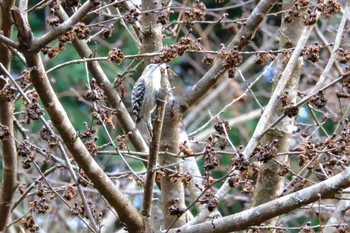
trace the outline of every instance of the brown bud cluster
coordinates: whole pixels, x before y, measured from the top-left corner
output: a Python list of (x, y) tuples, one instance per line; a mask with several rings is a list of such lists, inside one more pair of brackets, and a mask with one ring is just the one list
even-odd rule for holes
[(284, 108), (284, 114), (291, 118), (297, 116), (299, 111), (298, 107), (296, 105), (295, 107), (293, 103), (290, 104)]
[(305, 47), (301, 54), (304, 58), (305, 59), (310, 61), (314, 63), (319, 61), (319, 49), (320, 49), (318, 44), (317, 42), (313, 45), (309, 46), (309, 45)]
[(26, 123), (29, 124), (30, 124), (32, 120), (36, 120), (40, 118), (44, 113), (43, 109), (41, 107), (38, 102), (39, 95), (36, 92), (28, 94), (28, 98), (29, 98), (31, 102), (28, 103), (27, 101), (23, 100), (23, 104), (25, 105), (26, 109)]
[(47, 141), (50, 148), (54, 148), (55, 147), (59, 144), (60, 140), (58, 136), (50, 133), (50, 132), (44, 124), (40, 131), (40, 135), (43, 140)]
[(30, 73), (32, 71), (28, 68), (24, 69), (21, 73), (22, 73), (20, 80), (20, 87), (22, 88), (24, 88), (28, 85), (26, 84), (31, 84), (31, 80)]
[(230, 187), (234, 188), (238, 186), (239, 185), (239, 181), (240, 179), (238, 174), (237, 173), (233, 173), (233, 174), (229, 176), (228, 182)]
[(116, 113), (117, 112), (109, 108), (99, 107), (98, 106), (97, 112), (92, 112), (92, 118), (96, 123), (96, 124), (100, 125), (103, 123), (99, 120), (101, 119), (106, 125), (113, 127), (111, 128), (115, 128), (113, 121), (113, 117)]
[(136, 23), (139, 19), (141, 15), (139, 9), (135, 8), (132, 8), (131, 10), (125, 13), (125, 19), (128, 23), (134, 25), (132, 24), (136, 24)]
[(265, 62), (270, 62), (274, 61), (276, 57), (271, 53), (269, 52), (265, 52), (267, 53), (258, 53), (256, 56), (256, 58), (255, 63), (259, 65), (264, 65), (267, 63)]
[(62, 44), (73, 41), (75, 37), (75, 34), (73, 30), (69, 30), (71, 31), (68, 31), (59, 37), (58, 36), (58, 41)]
[(291, 56), (291, 52), (288, 50), (283, 50), (282, 55), (283, 55), (282, 59), (281, 63), (282, 61), (282, 64), (286, 65), (289, 61)]
[(5, 101), (11, 102), (15, 100), (16, 98), (17, 89), (15, 88), (11, 85), (7, 83), (7, 84), (3, 85), (5, 86), (0, 90), (0, 96), (1, 98), (7, 100)]
[(185, 20), (184, 18), (185, 23), (186, 23), (190, 24), (192, 21), (197, 20), (201, 21), (205, 20), (206, 8), (205, 4), (204, 3), (199, 1), (200, 0), (196, 0), (192, 6), (190, 11), (185, 11)]
[(304, 153), (300, 154), (299, 157), (299, 166), (304, 166), (309, 162), (312, 160), (312, 162), (308, 165), (308, 169), (313, 169), (315, 166), (317, 162), (318, 161), (313, 158), (317, 156), (317, 151), (314, 145), (310, 141), (306, 141), (301, 144), (304, 147), (301, 147), (301, 148)]
[(96, 132), (96, 128), (92, 127), (91, 128), (89, 127), (87, 122), (84, 122), (84, 129), (80, 132), (79, 136), (83, 139), (88, 139), (92, 137)]
[(65, 199), (69, 201), (73, 199), (76, 195), (76, 193), (74, 187), (71, 185), (67, 185), (64, 189), (63, 195), (62, 195), (64, 199)]
[(236, 169), (242, 172), (246, 172), (248, 169), (250, 164), (249, 161), (244, 158), (243, 155), (239, 154), (239, 156), (232, 159), (231, 162), (232, 166)]
[(305, 11), (309, 4), (309, 1), (307, 0), (299, 0), (295, 1), (291, 8), (286, 14), (283, 22), (290, 23), (297, 18), (301, 17), (303, 14), (301, 13), (305, 12)]
[(35, 211), (39, 213), (39, 214), (43, 214), (47, 213), (48, 209), (49, 211), (49, 206), (45, 197), (42, 197), (38, 199), (31, 202), (30, 203), (30, 209), (31, 211)]
[(75, 201), (77, 202), (74, 202), (72, 209), (72, 213), (75, 215), (85, 216), (84, 215), (85, 210), (84, 206), (81, 201), (79, 202)]
[(340, 63), (345, 64), (349, 62), (350, 62), (350, 51), (345, 49), (339, 48), (337, 52), (337, 59)]
[(105, 39), (108, 38), (112, 37), (112, 35), (114, 31), (114, 29), (115, 29), (113, 24), (109, 24), (109, 25), (106, 26), (108, 27), (104, 27), (101, 33), (101, 38)]
[[(223, 150), (227, 147), (227, 138), (229, 133), (231, 129), (231, 128), (228, 121), (224, 120), (220, 120), (214, 125), (214, 129), (220, 134), (215, 136), (218, 138), (220, 145), (220, 149)], [(226, 129), (226, 133), (225, 132)], [(227, 133), (227, 135), (225, 134)]]
[(242, 55), (239, 52), (238, 48), (235, 45), (235, 47), (229, 50), (225, 50), (227, 49), (223, 47), (220, 51), (220, 52), (219, 56), (222, 61), (222, 64), (223, 68), (228, 70), (229, 74), (229, 78), (233, 78), (235, 73), (235, 68), (239, 66), (242, 63), (243, 59)]
[(312, 9), (308, 9), (307, 12), (307, 14), (305, 18), (304, 23), (305, 26), (309, 26), (314, 25), (317, 21), (317, 14), (316, 12), (311, 10)]
[(287, 91), (284, 91), (281, 95), (279, 99), (282, 105), (282, 107), (284, 107), (288, 106), (291, 102), (289, 98), (289, 91), (285, 90)]
[(52, 16), (48, 16), (46, 19), (46, 21), (50, 26), (55, 27), (56, 27), (60, 25), (60, 19), (56, 16), (50, 15)]
[(218, 157), (217, 158), (217, 153), (214, 148), (215, 144), (214, 138), (210, 136), (210, 137), (207, 138), (205, 143), (204, 160), (204, 168), (207, 170), (211, 170), (218, 166), (219, 166), (220, 163)]
[(265, 163), (267, 163), (269, 160), (277, 158), (277, 150), (276, 145), (278, 142), (277, 138), (276, 140), (273, 141), (267, 144), (263, 147), (261, 148), (257, 157), (258, 161)]
[(167, 63), (171, 61), (173, 59), (179, 56), (182, 56), (186, 51), (191, 50), (200, 50), (202, 49), (198, 41), (193, 40), (191, 37), (187, 36), (180, 38), (180, 40), (177, 44), (173, 44), (169, 46), (164, 46), (159, 55), (155, 57), (150, 61), (153, 63)]
[(317, 108), (324, 108), (326, 106), (327, 102), (327, 100), (324, 95), (323, 91), (319, 91), (318, 93), (310, 98), (310, 102)]
[(157, 23), (161, 23), (162, 25), (166, 25), (170, 23), (169, 18), (169, 16), (172, 12), (167, 9), (162, 9), (159, 13), (159, 14), (157, 18)]
[(96, 144), (97, 138), (95, 137), (94, 139), (85, 143), (86, 150), (87, 149), (90, 153), (94, 158), (97, 155), (98, 151), (98, 146)]
[(170, 215), (174, 215), (179, 217), (180, 216), (184, 213), (184, 210), (179, 207), (178, 204), (178, 200), (174, 200), (174, 204), (172, 205), (168, 208), (169, 212)]
[(188, 185), (192, 179), (193, 178), (191, 174), (187, 172), (177, 172), (179, 171), (175, 172), (169, 175), (170, 181), (174, 183), (178, 182), (176, 181), (181, 181), (184, 185), (185, 187), (188, 186)]
[(78, 22), (78, 23), (74, 25), (73, 30), (73, 31), (76, 35), (78, 39), (82, 40), (87, 38), (89, 35), (91, 31), (89, 27), (87, 27), (85, 23), (81, 22)]
[(214, 61), (214, 58), (209, 56), (209, 55), (206, 54), (203, 58), (201, 62), (202, 62), (202, 64), (206, 65), (204, 66), (209, 66), (213, 65)]
[(124, 134), (122, 135), (118, 135), (116, 138), (117, 143), (118, 141), (118, 148), (122, 150), (124, 150), (128, 148), (127, 143), (126, 145), (126, 140), (127, 142), (128, 136)]
[(344, 85), (342, 86), (346, 88), (348, 93), (349, 93), (350, 87), (350, 69), (348, 66), (347, 68), (346, 66), (345, 71), (342, 75), (344, 77), (341, 81), (341, 84)]
[(113, 48), (110, 52), (109, 50), (108, 57), (108, 61), (118, 64), (118, 65), (122, 63), (124, 58), (124, 55), (121, 50), (117, 48)]
[(192, 149), (191, 149), (187, 143), (187, 141), (183, 141), (185, 142), (181, 143), (179, 149), (180, 153), (182, 153), (186, 156), (191, 156), (193, 153)]
[(26, 217), (21, 220), (24, 227), (24, 228), (30, 232), (35, 232), (39, 231), (39, 227), (36, 223), (31, 213), (30, 214), (26, 216)]
[(93, 7), (93, 9), (97, 9), (101, 7), (102, 5), (102, 4), (101, 0), (90, 0), (90, 3)]
[(27, 140), (25, 140), (18, 144), (17, 148), (17, 152), (18, 156), (24, 157), (26, 158), (23, 162), (23, 168), (25, 169), (29, 169), (31, 166), (31, 162), (34, 161), (35, 157), (35, 147)]
[(93, 102), (101, 100), (104, 96), (104, 91), (97, 85), (96, 80), (97, 79), (92, 78), (91, 80), (90, 87), (84, 95), (85, 98)]
[(288, 161), (280, 165), (279, 170), (278, 168), (277, 174), (280, 176), (285, 176), (289, 171), (290, 167), (290, 163)]

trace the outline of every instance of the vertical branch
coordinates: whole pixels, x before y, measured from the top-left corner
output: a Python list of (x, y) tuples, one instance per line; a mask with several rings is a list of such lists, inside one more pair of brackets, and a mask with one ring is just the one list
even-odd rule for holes
[[(9, 136), (1, 140), (2, 146), (3, 164), (2, 175), (2, 180), (0, 198), (0, 231), (5, 232), (7, 223), (10, 217), (14, 194), (17, 186), (17, 156), (15, 142), (13, 137)], [(12, 32), (12, 24), (10, 21), (10, 9), (14, 4), (14, 0), (4, 0), (0, 2), (0, 30), (6, 38), (11, 38)], [(13, 126), (13, 119), (14, 107), (13, 103), (8, 101), (4, 98), (0, 97), (0, 124), (8, 127), (9, 135), (14, 135)], [(0, 43), (0, 63), (9, 71), (12, 57), (11, 52), (4, 44)], [(0, 90), (3, 89), (6, 83), (4, 79), (0, 79)], [(3, 74), (0, 70), (0, 75)]]
[[(147, 11), (149, 12), (142, 15), (142, 29), (143, 35), (141, 52), (145, 53), (150, 52), (158, 51), (163, 48), (162, 28), (161, 24), (157, 22), (158, 12), (152, 12), (151, 9), (158, 9), (162, 6), (160, 0), (153, 1), (149, 0), (142, 0), (142, 11)], [(169, 174), (166, 174), (166, 176), (161, 178), (161, 194), (163, 214), (164, 217), (163, 222), (163, 227), (168, 228), (173, 223), (176, 218), (176, 215), (170, 215), (169, 208), (173, 205), (177, 205), (177, 207), (181, 209), (185, 207), (184, 190), (183, 184), (180, 181), (175, 183), (170, 181)], [(181, 117), (171, 115), (170, 110), (173, 101), (167, 104), (167, 106), (164, 118), (164, 127), (162, 131), (160, 146), (162, 151), (168, 150), (170, 152), (178, 154), (180, 126)], [(171, 156), (167, 156), (160, 159), (160, 165), (165, 166), (170, 164), (174, 164), (178, 162), (178, 158), (172, 158)], [(183, 215), (176, 223), (174, 227), (185, 225), (185, 216)], [(178, 165), (178, 168), (174, 168), (175, 170), (182, 171), (182, 165)], [(165, 83), (168, 83), (168, 80), (161, 80)]]
[(146, 177), (144, 189), (143, 204), (142, 209), (142, 213), (146, 218), (150, 217), (152, 205), (153, 191), (156, 173), (154, 169), (156, 166), (158, 159), (158, 154), (159, 152), (161, 135), (165, 110), (168, 94), (167, 88), (162, 88), (159, 95), (158, 100), (158, 104), (156, 110), (156, 117), (153, 125), (153, 129), (152, 140), (150, 144), (150, 147), (148, 160)]
[[(259, 173), (253, 199), (253, 207), (272, 200), (282, 191), (284, 178), (283, 176), (278, 175), (277, 171), (281, 166), (273, 160), (271, 160), (266, 163), (262, 163), (259, 169)], [(277, 140), (276, 147), (278, 151), (289, 151), (289, 143), (291, 135), (291, 130), (295, 120), (292, 118), (286, 118), (281, 121), (279, 125), (269, 131), (265, 138), (267, 143)], [(282, 18), (280, 41), (279, 49), (283, 49), (295, 46), (300, 38), (302, 31), (304, 27), (302, 18), (297, 18), (292, 22), (287, 24)], [(302, 65), (299, 59), (292, 73), (290, 79), (285, 86), (285, 90), (288, 91), (288, 100), (295, 103), (298, 89)], [(284, 108), (279, 104), (275, 109), (275, 110), (272, 116), (272, 120), (283, 114)], [(280, 73), (285, 69), (285, 65), (282, 64), (282, 56), (278, 56), (278, 66), (277, 64), (278, 72), (276, 74)], [(287, 0), (283, 0), (283, 9), (288, 9), (295, 1)], [(288, 155), (284, 155), (277, 158), (279, 162), (284, 163), (288, 160)], [(277, 86), (279, 79), (278, 75), (275, 75), (273, 82), (273, 87)], [(264, 223), (267, 225), (273, 224), (273, 218)], [(271, 232), (271, 230), (264, 230), (264, 232)]]

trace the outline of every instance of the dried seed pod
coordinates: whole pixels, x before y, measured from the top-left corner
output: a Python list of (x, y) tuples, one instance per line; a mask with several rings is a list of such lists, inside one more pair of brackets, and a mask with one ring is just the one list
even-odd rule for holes
[(124, 55), (121, 50), (117, 48), (113, 48), (108, 54), (108, 61), (118, 64), (118, 65), (122, 63), (124, 58)]
[(323, 91), (319, 91), (318, 93), (310, 98), (310, 102), (318, 108), (324, 108), (327, 103), (327, 100), (324, 95)]

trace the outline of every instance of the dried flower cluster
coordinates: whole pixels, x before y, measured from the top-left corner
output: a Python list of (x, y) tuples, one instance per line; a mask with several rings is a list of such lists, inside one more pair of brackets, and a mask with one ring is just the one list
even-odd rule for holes
[(192, 6), (190, 11), (185, 11), (185, 20), (184, 18), (185, 23), (186, 23), (190, 24), (192, 21), (197, 20), (201, 21), (205, 20), (206, 8), (205, 4), (204, 3), (199, 1), (200, 0), (196, 0)]
[(316, 44), (309, 46), (309, 45), (305, 47), (301, 54), (304, 58), (305, 59), (310, 61), (314, 63), (319, 61), (319, 48), (320, 50), (318, 43), (314, 43)]
[(173, 59), (179, 56), (182, 56), (186, 51), (191, 50), (200, 50), (202, 49), (198, 41), (193, 40), (190, 36), (187, 36), (180, 38), (179, 43), (168, 46), (164, 46), (159, 55), (155, 57), (150, 61), (153, 63), (167, 63), (171, 61)]
[(274, 61), (276, 57), (270, 52), (265, 52), (267, 53), (258, 53), (256, 57), (255, 63), (260, 65), (264, 65), (267, 63), (265, 62), (270, 62)]
[(290, 23), (297, 18), (298, 18), (302, 17), (303, 13), (305, 13), (306, 10), (309, 4), (310, 4), (308, 0), (299, 0), (295, 1), (293, 5), (292, 5), (290, 10), (286, 13), (284, 20), (286, 23)]
[(255, 150), (255, 153), (257, 153), (257, 160), (263, 162), (263, 163), (267, 163), (269, 160), (274, 159), (277, 157), (277, 153), (278, 151), (276, 147), (278, 140), (275, 140), (271, 142), (266, 144), (264, 147), (258, 147), (256, 152)]
[(220, 149), (223, 150), (227, 147), (227, 138), (229, 133), (231, 129), (231, 128), (228, 121), (220, 119), (214, 126), (214, 128), (218, 133), (219, 134), (215, 136), (218, 138), (220, 145)]
[(32, 120), (36, 120), (40, 118), (40, 117), (44, 115), (44, 112), (38, 102), (39, 95), (36, 92), (28, 94), (28, 97), (31, 102), (26, 102), (28, 101), (23, 100), (23, 104), (26, 108), (26, 123), (29, 124), (30, 124)]
[(341, 63), (345, 64), (349, 62), (350, 62), (350, 51), (346, 49), (340, 48), (339, 48), (337, 52), (337, 60)]
[(124, 58), (124, 55), (121, 50), (117, 48), (113, 48), (108, 54), (108, 58), (107, 59), (111, 62), (118, 64), (118, 65), (122, 63)]
[(179, 152), (184, 154), (186, 156), (191, 156), (193, 153), (192, 149), (190, 147), (187, 142), (186, 140), (185, 142), (181, 143), (179, 148)]
[(35, 154), (34, 147), (28, 140), (25, 140), (18, 144), (17, 148), (17, 152), (18, 156), (20, 156), (26, 158), (23, 162), (23, 168), (25, 169), (29, 169), (31, 166), (32, 160), (33, 162), (35, 158)]
[(96, 80), (97, 79), (92, 78), (91, 80), (90, 87), (84, 95), (85, 98), (93, 102), (102, 100), (103, 96), (104, 98), (104, 93), (102, 89), (97, 85)]
[(207, 138), (205, 143), (204, 160), (204, 168), (207, 170), (211, 170), (218, 166), (219, 166), (220, 163), (216, 152), (214, 148), (215, 144), (216, 144), (214, 139), (211, 136)]
[(141, 16), (140, 11), (137, 7), (133, 8), (125, 14), (125, 18), (128, 23), (132, 25), (136, 24), (139, 20), (140, 16)]
[(47, 142), (50, 148), (54, 148), (55, 147), (59, 144), (60, 140), (58, 136), (53, 134), (49, 131), (45, 125), (41, 128), (40, 133), (40, 135), (43, 140)]
[(3, 87), (0, 91), (0, 96), (1, 98), (6, 100), (6, 101), (10, 102), (14, 101), (16, 97), (17, 89), (13, 87), (13, 86), (8, 83), (3, 86)]
[(39, 231), (39, 227), (36, 223), (32, 215), (33, 214), (29, 214), (24, 218), (22, 219), (22, 223), (25, 229), (29, 231), (30, 232), (35, 232)]
[(228, 71), (229, 78), (233, 78), (235, 74), (235, 68), (239, 66), (243, 61), (243, 57), (242, 56), (239, 52), (238, 48), (236, 46), (231, 49), (227, 50), (226, 49), (224, 46), (220, 51), (220, 52), (219, 56), (222, 61), (222, 65), (225, 70), (229, 70)]
[(175, 172), (169, 175), (170, 181), (174, 182), (175, 184), (177, 181), (181, 181), (185, 186), (189, 186), (188, 185), (192, 179), (192, 175), (190, 173), (186, 172)]
[(327, 100), (324, 95), (323, 91), (319, 91), (318, 93), (310, 98), (310, 102), (315, 106), (318, 108), (324, 108), (326, 106), (327, 102)]

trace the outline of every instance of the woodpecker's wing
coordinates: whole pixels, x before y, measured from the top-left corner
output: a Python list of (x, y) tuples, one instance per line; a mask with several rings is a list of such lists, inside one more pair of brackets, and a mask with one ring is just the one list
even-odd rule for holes
[(132, 99), (131, 97), (132, 103), (133, 113), (137, 119), (138, 120), (140, 120), (139, 117), (142, 105), (142, 102), (144, 98), (146, 86), (145, 84), (145, 80), (143, 78), (139, 78), (135, 84), (132, 91)]

